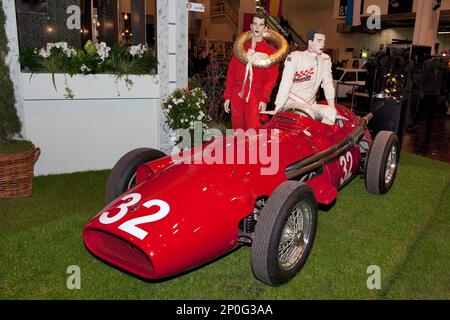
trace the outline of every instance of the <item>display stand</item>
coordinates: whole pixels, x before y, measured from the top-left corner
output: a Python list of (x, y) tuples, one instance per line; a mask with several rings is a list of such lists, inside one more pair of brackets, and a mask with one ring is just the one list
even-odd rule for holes
[(373, 119), (369, 122), (368, 127), (371, 132), (373, 137), (379, 132), (384, 130), (388, 131), (392, 131), (396, 133), (399, 139), (400, 144), (402, 143), (403, 129), (404, 125), (405, 105), (403, 97), (398, 98), (387, 96), (383, 96), (379, 95), (373, 98), (373, 102), (371, 107), (371, 111), (373, 115)]

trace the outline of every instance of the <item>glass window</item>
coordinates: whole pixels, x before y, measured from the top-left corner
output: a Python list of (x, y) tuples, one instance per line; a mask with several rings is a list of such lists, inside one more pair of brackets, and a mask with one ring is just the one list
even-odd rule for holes
[(100, 42), (105, 40), (108, 44), (119, 43), (127, 45), (147, 44), (150, 47), (155, 48), (156, 40), (156, 0), (135, 1), (129, 0), (102, 1), (100, 0), (82, 0), (87, 3), (92, 3), (92, 29), (95, 31), (92, 33), (91, 40)]
[(358, 81), (366, 81), (367, 79), (367, 72), (358, 72)]
[[(156, 49), (156, 0), (79, 0), (75, 1), (37, 0), (16, 0), (16, 8), (17, 24), (20, 52), (20, 60), (22, 69), (26, 72), (43, 71), (48, 72), (52, 69), (45, 66), (41, 68), (38, 55), (45, 57), (49, 57), (55, 49), (39, 51), (49, 43), (67, 42), (69, 49), (65, 51), (67, 57), (70, 61), (59, 61), (58, 72), (67, 71), (82, 73), (97, 73), (109, 70), (110, 64), (91, 66), (87, 65), (89, 58), (80, 65), (80, 57), (74, 58), (73, 52), (84, 47), (88, 41), (97, 42), (105, 42), (107, 46), (123, 54), (127, 48), (118, 48), (113, 45), (120, 44), (127, 46), (146, 44), (153, 50), (142, 50), (138, 47), (130, 53), (141, 60), (143, 68), (150, 73), (157, 72)], [(87, 51), (91, 52), (94, 47), (90, 46)], [(142, 72), (135, 68), (133, 72)], [(78, 5), (69, 5), (76, 2)], [(62, 44), (58, 44), (59, 50)]]
[(108, 46), (118, 43), (123, 43), (128, 45), (145, 44), (154, 49), (156, 45), (156, 0), (79, 0), (80, 15), (78, 20), (76, 8), (69, 8), (69, 4), (77, 1), (15, 0), (20, 50), (22, 52), (27, 49), (41, 48), (50, 42), (64, 41), (77, 48), (81, 48), (88, 40), (96, 42), (106, 42)]
[(16, 0), (16, 12), (21, 13), (38, 13), (47, 14), (48, 12), (48, 0), (36, 0), (32, 1), (28, 0)]

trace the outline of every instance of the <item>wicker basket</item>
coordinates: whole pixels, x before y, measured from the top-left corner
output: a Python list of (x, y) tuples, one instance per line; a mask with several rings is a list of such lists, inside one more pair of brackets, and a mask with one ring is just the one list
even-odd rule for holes
[(33, 148), (29, 151), (10, 154), (0, 154), (0, 198), (6, 198), (25, 197), (31, 195), (32, 191), (32, 180), (34, 173), (34, 164), (38, 159), (41, 152), (40, 148), (33, 145)]

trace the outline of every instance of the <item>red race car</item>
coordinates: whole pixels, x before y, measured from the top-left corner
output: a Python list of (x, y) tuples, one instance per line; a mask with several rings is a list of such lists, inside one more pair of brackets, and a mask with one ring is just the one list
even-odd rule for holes
[[(83, 228), (83, 240), (88, 250), (97, 257), (113, 265), (145, 279), (161, 279), (195, 268), (231, 251), (241, 245), (252, 245), (251, 263), (254, 274), (260, 281), (273, 286), (281, 285), (295, 276), (306, 262), (314, 241), (317, 225), (318, 204), (330, 204), (336, 199), (338, 191), (354, 177), (364, 175), (366, 189), (373, 194), (384, 194), (389, 190), (395, 179), (400, 153), (398, 138), (392, 131), (380, 131), (373, 140), (367, 126), (372, 114), (360, 118), (345, 108), (337, 105), (339, 120), (333, 125), (322, 124), (300, 109), (282, 109), (252, 135), (231, 134), (177, 156), (167, 156), (159, 150), (144, 148), (136, 149), (124, 155), (113, 168), (107, 182), (105, 195), (106, 207)], [(264, 159), (252, 159), (252, 154), (264, 147), (271, 147), (270, 163)], [(227, 161), (218, 161), (222, 152), (227, 155)], [(242, 152), (250, 154), (242, 158)]]

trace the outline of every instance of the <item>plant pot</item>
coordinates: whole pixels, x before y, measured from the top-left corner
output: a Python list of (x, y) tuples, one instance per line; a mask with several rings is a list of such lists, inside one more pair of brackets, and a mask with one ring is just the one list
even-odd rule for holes
[(20, 152), (9, 154), (0, 154), (0, 198), (10, 198), (25, 197), (31, 195), (32, 191), (32, 181), (34, 174), (34, 165), (38, 159), (41, 152), (40, 148), (33, 145), (32, 149), (28, 151)]

